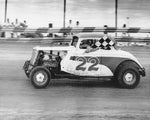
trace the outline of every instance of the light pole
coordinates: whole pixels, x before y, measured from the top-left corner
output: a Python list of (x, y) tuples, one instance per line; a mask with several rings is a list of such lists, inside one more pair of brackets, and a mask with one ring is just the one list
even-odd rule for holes
[(7, 16), (7, 0), (5, 0), (5, 12), (4, 21), (6, 24)]
[(126, 17), (127, 21), (127, 27), (129, 27), (129, 21), (130, 17)]
[[(118, 0), (115, 0), (115, 26), (117, 29), (118, 25)], [(117, 32), (116, 31), (115, 36), (117, 36)]]
[(66, 0), (64, 0), (64, 12), (63, 25), (64, 29), (66, 25), (65, 26), (66, 22)]

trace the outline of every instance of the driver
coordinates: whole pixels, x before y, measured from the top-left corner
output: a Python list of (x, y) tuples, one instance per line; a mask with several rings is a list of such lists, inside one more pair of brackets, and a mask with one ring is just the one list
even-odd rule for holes
[(86, 43), (86, 48), (85, 53), (93, 52), (99, 49), (99, 48), (94, 46), (96, 45), (92, 42), (95, 42), (90, 40)]
[(73, 37), (73, 39), (71, 45), (75, 47), (76, 47), (78, 41), (78, 37)]

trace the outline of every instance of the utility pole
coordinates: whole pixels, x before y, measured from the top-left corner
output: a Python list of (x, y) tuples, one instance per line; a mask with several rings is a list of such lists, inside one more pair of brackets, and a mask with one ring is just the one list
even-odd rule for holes
[(7, 0), (5, 0), (5, 14), (4, 21), (6, 24), (7, 18)]
[(127, 21), (127, 27), (129, 27), (129, 23), (130, 17), (126, 17)]
[(66, 22), (66, 0), (64, 0), (64, 12), (63, 25), (64, 29), (66, 25), (65, 26)]
[[(117, 29), (118, 25), (118, 0), (115, 0), (115, 26)], [(116, 31), (115, 36), (117, 36), (117, 32)]]

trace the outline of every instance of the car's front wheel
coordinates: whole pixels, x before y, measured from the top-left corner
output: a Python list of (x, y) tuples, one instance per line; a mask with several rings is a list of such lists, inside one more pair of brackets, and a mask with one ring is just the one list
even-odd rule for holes
[(130, 89), (134, 88), (139, 84), (140, 80), (140, 75), (137, 69), (138, 68), (133, 67), (135, 66), (131, 67), (133, 66), (129, 66), (126, 64), (121, 67), (120, 68), (117, 74), (117, 78), (116, 78), (118, 83), (120, 87), (125, 88), (129, 88)]
[(30, 79), (33, 86), (37, 88), (44, 88), (48, 86), (50, 81), (51, 77), (50, 71), (45, 67), (41, 66), (40, 66), (33, 68), (33, 69), (30, 74)]

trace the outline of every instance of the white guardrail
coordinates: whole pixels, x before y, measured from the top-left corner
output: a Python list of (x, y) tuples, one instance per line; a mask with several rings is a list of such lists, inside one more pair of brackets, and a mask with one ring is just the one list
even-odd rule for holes
[(108, 27), (76, 27), (70, 28), (72, 27), (62, 28), (36, 28), (38, 29), (31, 28), (15, 27), (0, 27), (0, 32), (21, 32), (36, 33), (74, 33), (89, 32), (109, 32), (113, 33), (118, 32), (135, 33), (150, 33), (150, 29), (143, 29), (139, 27), (122, 28)]
[[(143, 29), (139, 27), (122, 28), (108, 27), (77, 27), (69, 28), (71, 27), (65, 28), (39, 28), (35, 29), (31, 28), (15, 27), (0, 27), (0, 33), (3, 32), (24, 33), (73, 33), (90, 32), (100, 32), (117, 33), (148, 33), (148, 34), (150, 33), (150, 29)], [(150, 42), (150, 37), (134, 37), (122, 36), (120, 37), (115, 37), (115, 40), (119, 42)], [(0, 40), (4, 40), (13, 41), (13, 39), (16, 40), (20, 41), (27, 40), (36, 41), (37, 39), (37, 38), (7, 38), (0, 38)], [(43, 40), (54, 41), (61, 41), (62, 43), (62, 40), (70, 40), (67, 38), (56, 38), (58, 39), (52, 38), (38, 38), (38, 40)]]

